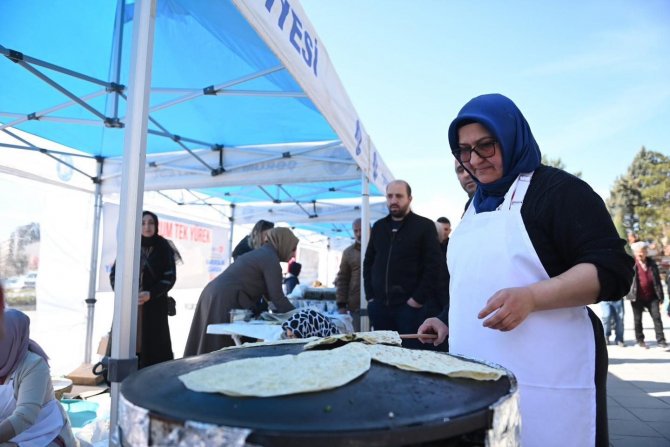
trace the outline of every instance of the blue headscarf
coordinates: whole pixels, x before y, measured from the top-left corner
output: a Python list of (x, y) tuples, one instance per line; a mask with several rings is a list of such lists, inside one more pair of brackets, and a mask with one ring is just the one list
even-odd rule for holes
[(474, 175), (473, 178), (478, 186), (473, 199), (473, 204), (477, 213), (495, 210), (504, 201), (504, 195), (520, 173), (532, 172), (540, 166), (541, 154), (538, 145), (533, 136), (530, 127), (519, 109), (509, 98), (499, 94), (488, 94), (479, 96), (469, 101), (460, 111), (449, 127), (448, 137), (452, 152), (458, 149), (458, 129), (464, 125), (476, 122), (484, 126), (499, 143), (503, 159), (503, 177), (493, 183), (483, 184)]

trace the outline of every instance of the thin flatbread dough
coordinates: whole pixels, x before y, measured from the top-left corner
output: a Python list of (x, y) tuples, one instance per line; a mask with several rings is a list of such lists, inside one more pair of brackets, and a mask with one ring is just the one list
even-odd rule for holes
[(291, 344), (306, 343), (313, 340), (318, 340), (318, 337), (308, 337), (310, 338), (297, 339), (284, 339), (267, 341), (255, 342), (247, 342), (240, 345), (229, 346), (220, 349), (219, 351), (231, 350), (236, 349), (253, 347), (264, 346), (280, 345), (285, 344)]
[(340, 343), (361, 342), (367, 344), (386, 344), (399, 346), (403, 343), (397, 331), (371, 331), (369, 332), (361, 332), (345, 334), (339, 334), (327, 337), (320, 338), (310, 342), (304, 346), (304, 350), (309, 350), (314, 348), (332, 344)]
[(433, 351), (408, 349), (400, 347), (381, 345), (364, 345), (374, 360), (405, 370), (440, 374), (452, 377), (466, 378), (478, 380), (497, 380), (506, 373), (502, 370), (477, 363), (465, 361), (446, 354)]
[(371, 354), (358, 342), (328, 351), (313, 351), (303, 352), (297, 355), (287, 355), (271, 357), (258, 357), (236, 360), (204, 368), (179, 376), (179, 378), (189, 390), (200, 392), (217, 392), (232, 396), (267, 397), (313, 392), (331, 389), (344, 385), (362, 375), (371, 367)]

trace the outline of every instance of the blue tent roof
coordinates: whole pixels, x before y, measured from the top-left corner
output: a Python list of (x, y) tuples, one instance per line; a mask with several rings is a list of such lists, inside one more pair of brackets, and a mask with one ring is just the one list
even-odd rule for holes
[[(268, 200), (268, 194), (262, 189), (247, 186), (238, 188), (226, 180), (232, 171), (224, 166), (232, 151), (249, 146), (275, 145), (262, 156), (251, 159), (251, 164), (295, 156), (285, 145), (338, 141), (342, 138), (329, 122), (328, 112), (322, 113), (289, 70), (231, 1), (188, 0), (159, 0), (157, 4), (146, 157), (161, 154), (181, 154), (217, 151), (220, 163), (202, 163), (200, 157), (192, 157), (204, 176), (217, 178), (198, 190), (236, 202)], [(87, 1), (45, 2), (37, 0), (5, 0), (3, 6), (5, 19), (0, 34), (0, 76), (3, 86), (0, 92), (0, 129), (8, 130), (12, 127), (46, 138), (108, 162), (123, 155), (125, 117), (134, 6), (131, 2), (93, 2)], [(271, 177), (258, 177), (258, 185), (282, 185), (293, 190), (280, 201), (298, 197), (308, 201), (360, 196), (361, 172), (370, 169), (348, 154), (352, 150), (341, 143), (338, 155), (319, 155), (325, 165), (347, 160), (353, 168), (337, 179), (300, 181), (293, 173)], [(362, 140), (360, 121), (350, 123), (359, 145)], [(176, 176), (171, 188), (192, 187), (201, 183), (180, 185), (180, 177)], [(379, 185), (372, 182), (371, 194), (379, 194)], [(385, 172), (384, 181), (392, 180), (390, 173)], [(346, 97), (346, 93), (333, 90), (334, 94)], [(328, 58), (323, 49), (321, 58)]]

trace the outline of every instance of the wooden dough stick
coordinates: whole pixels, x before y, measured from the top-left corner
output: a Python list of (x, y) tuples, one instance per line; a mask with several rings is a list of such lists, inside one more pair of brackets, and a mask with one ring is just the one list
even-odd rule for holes
[(436, 334), (401, 334), (399, 335), (401, 339), (417, 339), (422, 338), (431, 339), (435, 339), (439, 336)]

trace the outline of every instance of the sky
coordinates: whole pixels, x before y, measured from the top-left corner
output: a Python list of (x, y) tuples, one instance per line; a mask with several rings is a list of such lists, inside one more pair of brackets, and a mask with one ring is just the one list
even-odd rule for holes
[[(641, 146), (670, 156), (670, 0), (568, 0), (547, 2), (524, 0), (301, 0), (302, 7), (319, 35), (321, 53), (326, 50), (368, 133), (396, 178), (406, 179), (413, 188), (413, 210), (432, 219), (445, 215), (457, 224), (467, 197), (456, 180), (447, 141), (447, 127), (463, 105), (478, 94), (497, 92), (509, 96), (524, 113), (542, 150), (550, 159), (560, 158), (570, 172), (582, 171), (582, 177), (605, 199), (616, 178), (624, 173)], [(26, 181), (8, 176), (0, 179), (0, 188), (13, 203), (31, 204), (30, 211), (5, 206), (0, 229), (2, 234), (34, 219), (34, 210), (41, 208), (40, 194), (28, 189)]]
[(484, 93), (501, 93), (512, 99), (524, 114), (543, 153), (551, 159), (561, 159), (569, 172), (582, 171), (582, 177), (605, 199), (616, 178), (624, 174), (641, 146), (670, 156), (670, 0), (622, 1), (618, 0), (510, 1), (478, 0), (301, 0), (302, 6), (318, 34), (365, 127), (395, 177), (407, 180), (413, 188), (413, 210), (434, 219), (443, 214), (457, 223), (467, 197), (456, 180), (447, 139), (448, 126), (463, 105), (472, 98)]

